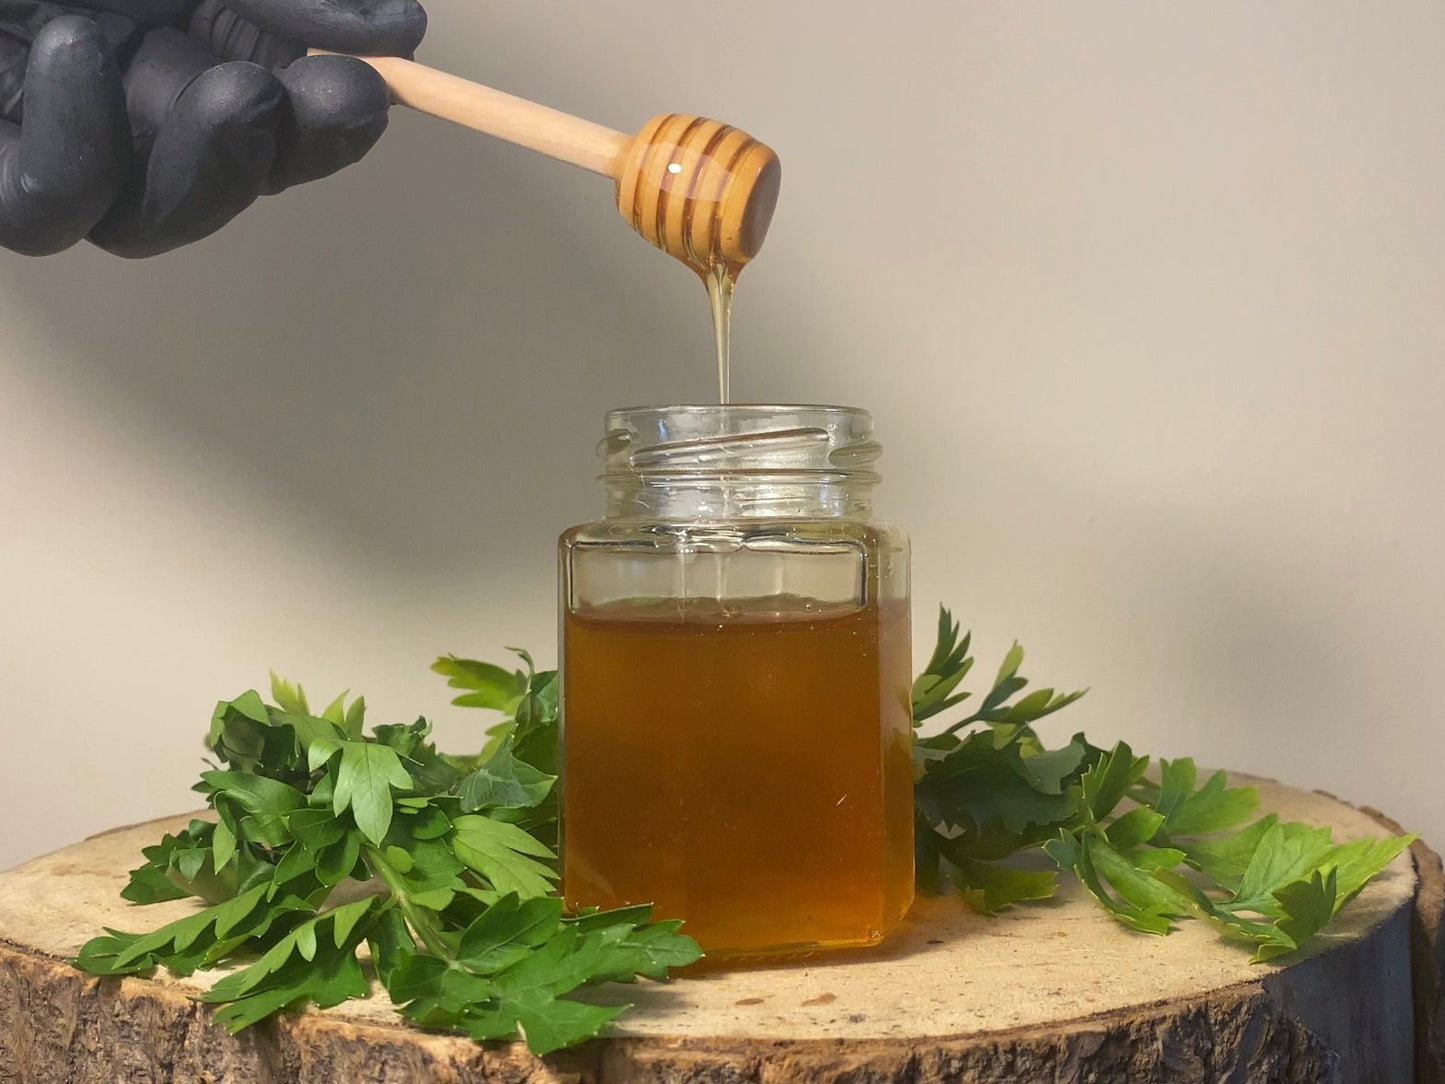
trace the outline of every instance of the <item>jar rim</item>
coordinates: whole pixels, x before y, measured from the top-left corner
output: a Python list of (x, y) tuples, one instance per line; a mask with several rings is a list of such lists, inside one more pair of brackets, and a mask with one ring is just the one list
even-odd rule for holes
[(873, 436), (873, 417), (868, 411), (855, 407), (748, 404), (713, 404), (622, 408), (606, 413), (606, 434), (597, 446), (606, 478), (687, 478), (699, 475), (739, 478), (752, 474), (780, 477), (837, 477), (865, 484), (878, 480), (871, 468), (883, 451)]

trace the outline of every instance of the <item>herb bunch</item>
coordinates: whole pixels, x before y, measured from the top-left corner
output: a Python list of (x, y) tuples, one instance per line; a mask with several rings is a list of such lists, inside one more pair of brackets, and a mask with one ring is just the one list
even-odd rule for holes
[[(917, 736), (914, 743), (916, 872), (920, 891), (935, 894), (951, 884), (974, 910), (990, 914), (1022, 901), (1050, 898), (1057, 890), (1059, 872), (1072, 873), (1112, 918), (1143, 933), (1168, 934), (1176, 920), (1197, 915), (1215, 924), (1226, 934), (1252, 944), (1258, 962), (1300, 949), (1415, 837), (1401, 836), (1334, 843), (1329, 828), (1279, 820), (1274, 813), (1255, 818), (1259, 800), (1255, 787), (1230, 787), (1222, 770), (1199, 784), (1193, 759), (1160, 760), (1156, 780), (1145, 776), (1151, 762), (1121, 741), (1105, 751), (1078, 733), (1063, 747), (1045, 748), (1032, 724), (1080, 699), (1083, 691), (1061, 694), (1046, 687), (1014, 699), (1029, 684), (1019, 673), (1024, 651), (1014, 643), (977, 709), (931, 736)], [(970, 698), (957, 689), (973, 665), (969, 640), (945, 608), (940, 614), (936, 649), (913, 688), (914, 727)], [(1040, 850), (1054, 869), (1029, 868), (1015, 857)]]
[(138, 974), (162, 965), (178, 976), (236, 960), (245, 963), (206, 991), (205, 1001), (222, 1005), (215, 1018), (233, 1032), (307, 1001), (323, 1008), (370, 995), (371, 984), (358, 952), (368, 947), (372, 971), (405, 1019), (425, 1028), (458, 1032), (479, 1040), (523, 1038), (537, 1055), (596, 1036), (623, 1008), (593, 1006), (566, 996), (588, 983), (666, 978), (669, 969), (695, 962), (702, 954), (676, 921), (651, 922), (650, 906), (566, 915), (555, 893), (557, 675), (538, 672), (524, 652), (525, 671), (448, 657), (434, 665), (464, 692), (456, 703), (499, 709), (506, 715), (479, 756), (461, 759), (437, 752), (425, 720), (364, 730), (365, 700), (340, 697), (314, 715), (302, 688), (273, 677), (271, 705), (253, 690), (217, 706), (206, 743), (221, 765), (203, 773), (197, 787), (217, 813), (217, 822), (197, 820), (148, 849), (121, 895), (138, 904), (196, 896), (211, 906), (145, 935), (110, 930), (83, 946), (74, 964), (96, 975)]
[[(121, 896), (139, 905), (194, 896), (210, 906), (146, 934), (108, 930), (82, 947), (75, 966), (103, 976), (147, 973), (159, 965), (180, 976), (224, 964), (240, 964), (203, 995), (232, 1032), (307, 1002), (324, 1008), (370, 995), (374, 975), (404, 1018), (423, 1028), (459, 1032), (479, 1041), (522, 1037), (538, 1055), (597, 1036), (625, 1007), (598, 1007), (567, 996), (589, 984), (663, 978), (702, 955), (677, 921), (653, 921), (650, 906), (566, 914), (556, 893), (558, 677), (518, 650), (524, 670), (447, 656), (432, 666), (460, 691), (453, 704), (501, 712), (478, 755), (458, 758), (437, 751), (426, 720), (364, 729), (365, 702), (340, 696), (315, 715), (302, 689), (272, 675), (270, 704), (253, 690), (216, 706), (206, 743), (217, 761), (195, 786), (216, 813), (147, 848)], [(1160, 760), (1156, 780), (1145, 775), (1151, 761), (1120, 742), (1107, 751), (1078, 734), (1062, 747), (1047, 749), (1032, 725), (1082, 697), (1045, 688), (1024, 694), (1023, 650), (1015, 643), (977, 707), (937, 733), (923, 735), (922, 724), (971, 698), (960, 686), (972, 667), (971, 638), (941, 609), (935, 650), (913, 686), (916, 870), (921, 893), (956, 889), (970, 908), (988, 914), (1056, 893), (1060, 872), (1073, 873), (1110, 916), (1139, 932), (1166, 934), (1178, 919), (1198, 915), (1254, 946), (1257, 961), (1301, 948), (1415, 837), (1407, 836), (1334, 843), (1328, 829), (1258, 817), (1256, 789), (1229, 787), (1222, 771), (1198, 785), (1192, 759)]]

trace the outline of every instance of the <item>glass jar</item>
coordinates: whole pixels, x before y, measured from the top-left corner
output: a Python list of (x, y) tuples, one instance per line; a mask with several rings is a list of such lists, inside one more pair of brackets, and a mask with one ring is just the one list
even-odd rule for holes
[(784, 955), (876, 943), (902, 918), (913, 898), (909, 546), (903, 531), (872, 519), (873, 466), (881, 452), (867, 411), (845, 407), (724, 405), (633, 408), (609, 413), (599, 453), (605, 459), (606, 519), (567, 531), (561, 538), (562, 892), (570, 907), (653, 903), (656, 918), (681, 918), (711, 958)]

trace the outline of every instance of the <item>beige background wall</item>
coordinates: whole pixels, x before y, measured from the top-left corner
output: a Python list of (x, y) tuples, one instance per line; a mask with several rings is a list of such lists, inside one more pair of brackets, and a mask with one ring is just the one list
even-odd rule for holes
[[(661, 110), (700, 111), (744, 125), (782, 152), (786, 187), (767, 252), (744, 279), (737, 307), (735, 390), (740, 399), (841, 401), (872, 407), (887, 451), (883, 510), (913, 532), (920, 655), (940, 599), (977, 631), (983, 672), (1019, 636), (1033, 676), (1094, 691), (1049, 729), (1250, 769), (1380, 806), (1442, 844), (1442, 460), (1445, 456), (1445, 12), (1437, 2), (1131, 3), (696, 4), (435, 0), (423, 59), (623, 128)], [(280, 670), (319, 692), (365, 691), (379, 721), (429, 713), (452, 746), (475, 743), (481, 721), (452, 708), (427, 663), (446, 650), (496, 657), (512, 642), (553, 659), (553, 537), (600, 509), (592, 451), (605, 406), (713, 395), (704, 299), (696, 281), (627, 234), (599, 178), (400, 112), (378, 152), (345, 176), (264, 202), (220, 236), (178, 254), (134, 265), (86, 249), (41, 262), (0, 255), (0, 805), (0, 867), (108, 826), (184, 809), (211, 706)]]

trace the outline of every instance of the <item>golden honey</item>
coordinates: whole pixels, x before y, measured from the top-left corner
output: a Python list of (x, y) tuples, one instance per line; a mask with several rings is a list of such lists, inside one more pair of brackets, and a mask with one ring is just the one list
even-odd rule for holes
[(875, 943), (900, 919), (912, 897), (912, 819), (909, 696), (910, 632), (907, 605), (889, 602), (839, 614), (778, 613), (776, 600), (753, 600), (751, 605), (699, 599), (685, 603), (622, 604), (564, 616), (566, 678), (564, 892), (568, 905), (613, 907), (652, 901), (656, 917), (684, 917), (687, 931), (713, 955)]

